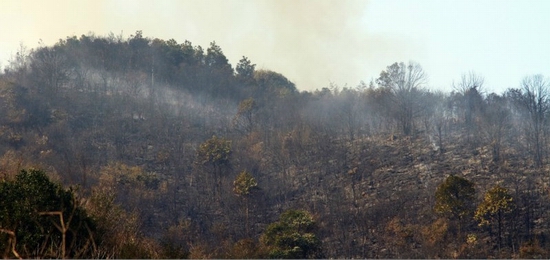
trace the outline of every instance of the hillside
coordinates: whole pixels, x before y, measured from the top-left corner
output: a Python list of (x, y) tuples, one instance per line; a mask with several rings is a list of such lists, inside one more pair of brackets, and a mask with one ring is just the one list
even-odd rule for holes
[[(127, 39), (86, 35), (60, 40), (57, 44), (18, 54), (0, 77), (0, 171), (4, 185), (20, 185), (18, 172), (24, 169), (42, 169), (52, 182), (62, 184), (75, 199), (71, 207), (86, 212), (80, 223), (94, 226), (85, 233), (80, 224), (70, 239), (76, 242), (62, 245), (62, 230), (46, 220), (35, 230), (51, 230), (30, 241), (27, 233), (8, 217), (21, 204), (16, 199), (0, 204), (0, 243), (6, 257), (21, 257), (148, 258), (467, 258), (521, 258), (550, 256), (548, 182), (549, 84), (540, 76), (525, 77), (524, 85), (501, 94), (483, 93), (482, 79), (473, 74), (464, 77), (452, 94), (426, 90), (424, 73), (419, 64), (394, 63), (382, 71), (377, 81), (351, 88), (332, 86), (313, 92), (301, 92), (282, 73), (258, 69), (245, 57), (233, 68), (215, 42), (206, 51), (187, 42), (146, 38), (139, 32)], [(47, 212), (64, 212), (60, 219), (68, 221), (71, 214), (62, 199), (59, 208), (55, 201)], [(44, 208), (31, 213), (45, 215)], [(10, 190), (0, 189), (4, 197)]]

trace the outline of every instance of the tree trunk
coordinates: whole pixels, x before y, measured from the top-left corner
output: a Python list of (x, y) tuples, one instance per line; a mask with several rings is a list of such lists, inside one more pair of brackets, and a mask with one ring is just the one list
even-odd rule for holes
[(498, 245), (499, 251), (500, 253), (502, 244), (501, 246), (502, 238), (501, 240), (502, 234), (502, 211), (500, 210), (498, 210)]

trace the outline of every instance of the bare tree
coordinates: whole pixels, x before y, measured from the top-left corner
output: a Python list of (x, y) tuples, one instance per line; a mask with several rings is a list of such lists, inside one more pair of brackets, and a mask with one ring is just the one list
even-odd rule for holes
[(477, 123), (483, 109), (483, 90), (484, 78), (480, 75), (470, 71), (468, 74), (463, 74), (458, 84), (453, 83), (453, 88), (460, 94), (458, 103), (460, 114), (463, 118), (466, 132), (466, 140), (469, 145), (473, 147), (480, 142), (478, 141), (475, 134), (478, 126)]
[(393, 113), (391, 113), (396, 119), (404, 135), (411, 135), (415, 129), (414, 120), (419, 114), (422, 109), (422, 102), (419, 102), (423, 94), (423, 87), (427, 80), (427, 76), (420, 65), (418, 63), (410, 62), (408, 64), (402, 63), (395, 63), (387, 67), (386, 70), (381, 72), (380, 76), (377, 80), (377, 84), (382, 87), (390, 89), (392, 93), (392, 105), (387, 109), (392, 109)]
[(424, 117), (426, 131), (432, 143), (434, 150), (438, 151), (442, 154), (445, 150), (444, 144), (443, 142), (444, 136), (447, 131), (447, 123), (449, 114), (445, 107), (445, 100), (447, 97), (441, 92), (437, 92), (430, 95), (430, 100), (426, 100), (426, 103), (432, 104), (431, 105), (425, 114)]
[(37, 83), (44, 84), (47, 90), (56, 93), (63, 84), (67, 82), (70, 77), (70, 74), (72, 70), (68, 59), (61, 50), (55, 47), (45, 47), (33, 52), (31, 56), (32, 62), (30, 67), (34, 72), (37, 77), (35, 79)]
[(550, 86), (548, 81), (541, 75), (532, 75), (524, 78), (521, 83), (521, 89), (513, 89), (509, 91), (509, 94), (525, 117), (525, 136), (532, 153), (535, 165), (542, 168), (546, 144), (546, 127), (548, 116), (547, 114), (550, 108), (550, 98), (548, 88)]
[(455, 84), (453, 81), (453, 87), (456, 91), (460, 93), (464, 93), (473, 88), (477, 89), (478, 91), (482, 92), (484, 83), (484, 79), (482, 75), (475, 73), (477, 72), (470, 71), (470, 72), (462, 74), (459, 82)]
[(486, 109), (483, 114), (482, 125), (492, 149), (493, 162), (497, 162), (500, 161), (500, 152), (502, 144), (502, 140), (507, 132), (510, 125), (511, 118), (511, 114), (507, 102), (507, 100), (503, 97), (493, 93), (488, 96), (486, 100)]

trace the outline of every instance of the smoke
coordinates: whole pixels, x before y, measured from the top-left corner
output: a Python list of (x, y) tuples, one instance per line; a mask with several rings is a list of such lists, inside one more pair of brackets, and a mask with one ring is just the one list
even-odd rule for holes
[(68, 36), (78, 36), (92, 32), (98, 35), (121, 34), (126, 37), (140, 29), (147, 38), (174, 39), (180, 42), (187, 40), (206, 49), (213, 40), (221, 47), (233, 66), (245, 55), (260, 69), (267, 69), (280, 72), (296, 84), (300, 90), (313, 90), (329, 86), (331, 82), (341, 86), (355, 87), (362, 80), (369, 81), (388, 65), (402, 59), (400, 53), (408, 47), (398, 40), (368, 32), (364, 19), (370, 4), (364, 0), (334, 1), (330, 0), (228, 0), (188, 1), (177, 0), (157, 1), (138, 0), (134, 1), (74, 1), (62, 0), (46, 2), (8, 0), (0, 21), (4, 24), (16, 24), (7, 33), (10, 39), (2, 42), (0, 49), (3, 61), (7, 60), (6, 53), (15, 54), (21, 41), (30, 48), (35, 48), (40, 38), (48, 46)]
[(247, 45), (251, 49), (265, 46), (265, 52), (257, 51), (259, 62), (266, 61), (266, 66), (273, 66), (295, 82), (300, 89), (311, 89), (327, 87), (332, 80), (338, 84), (343, 84), (345, 80), (357, 80), (349, 84), (359, 84), (358, 76), (364, 73), (361, 64), (368, 60), (369, 46), (374, 39), (369, 39), (360, 31), (361, 16), (366, 7), (366, 1), (285, 1), (269, 1), (258, 7), (264, 17), (260, 21), (261, 26), (256, 27), (255, 35), (260, 35), (264, 30), (264, 36), (260, 39), (251, 35), (250, 39), (257, 39)]
[[(273, 1), (247, 1), (227, 2), (215, 2), (220, 9), (221, 24), (212, 24), (213, 28), (207, 29), (215, 31), (213, 34), (232, 62), (236, 64), (241, 55), (247, 56), (260, 68), (274, 70), (283, 74), (292, 81), (302, 90), (318, 89), (329, 86), (331, 82), (341, 86), (347, 84), (351, 87), (357, 86), (361, 80), (369, 81), (369, 79), (395, 60), (384, 63), (378, 63), (382, 57), (391, 58), (391, 53), (398, 53), (398, 46), (381, 36), (369, 33), (366, 29), (363, 18), (368, 7), (368, 1), (339, 1), (323, 0), (319, 1), (293, 0), (277, 0)], [(194, 20), (198, 21), (217, 10), (207, 9), (207, 13), (195, 12)], [(210, 21), (216, 21), (215, 17), (210, 17)]]

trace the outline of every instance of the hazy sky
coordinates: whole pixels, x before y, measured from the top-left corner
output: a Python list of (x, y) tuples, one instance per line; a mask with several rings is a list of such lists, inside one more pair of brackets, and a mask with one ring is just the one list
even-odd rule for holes
[(328, 86), (332, 82), (340, 86), (356, 87), (361, 80), (368, 82), (378, 76), (381, 70), (394, 62), (413, 60), (420, 63), (429, 76), (429, 86), (433, 89), (451, 90), (453, 80), (457, 81), (463, 73), (473, 71), (485, 77), (486, 90), (500, 92), (509, 87), (517, 87), (525, 75), (540, 74), (550, 77), (550, 0), (487, 1), (475, 0), (444, 1), (440, 0), (375, 0), (369, 1), (335, 0), (199, 0), (195, 1), (131, 0), (57, 0), (53, 1), (17, 0), (0, 0), (0, 65), (5, 66), (9, 58), (18, 51), (20, 43), (35, 49), (40, 39), (48, 46), (59, 40), (92, 32), (103, 37), (112, 32), (127, 37), (139, 29), (148, 38), (174, 39), (180, 43), (187, 40), (206, 49), (211, 41), (216, 41), (234, 67), (242, 56), (246, 56), (261, 69), (269, 69), (282, 73), (295, 83), (300, 90), (312, 90)]

